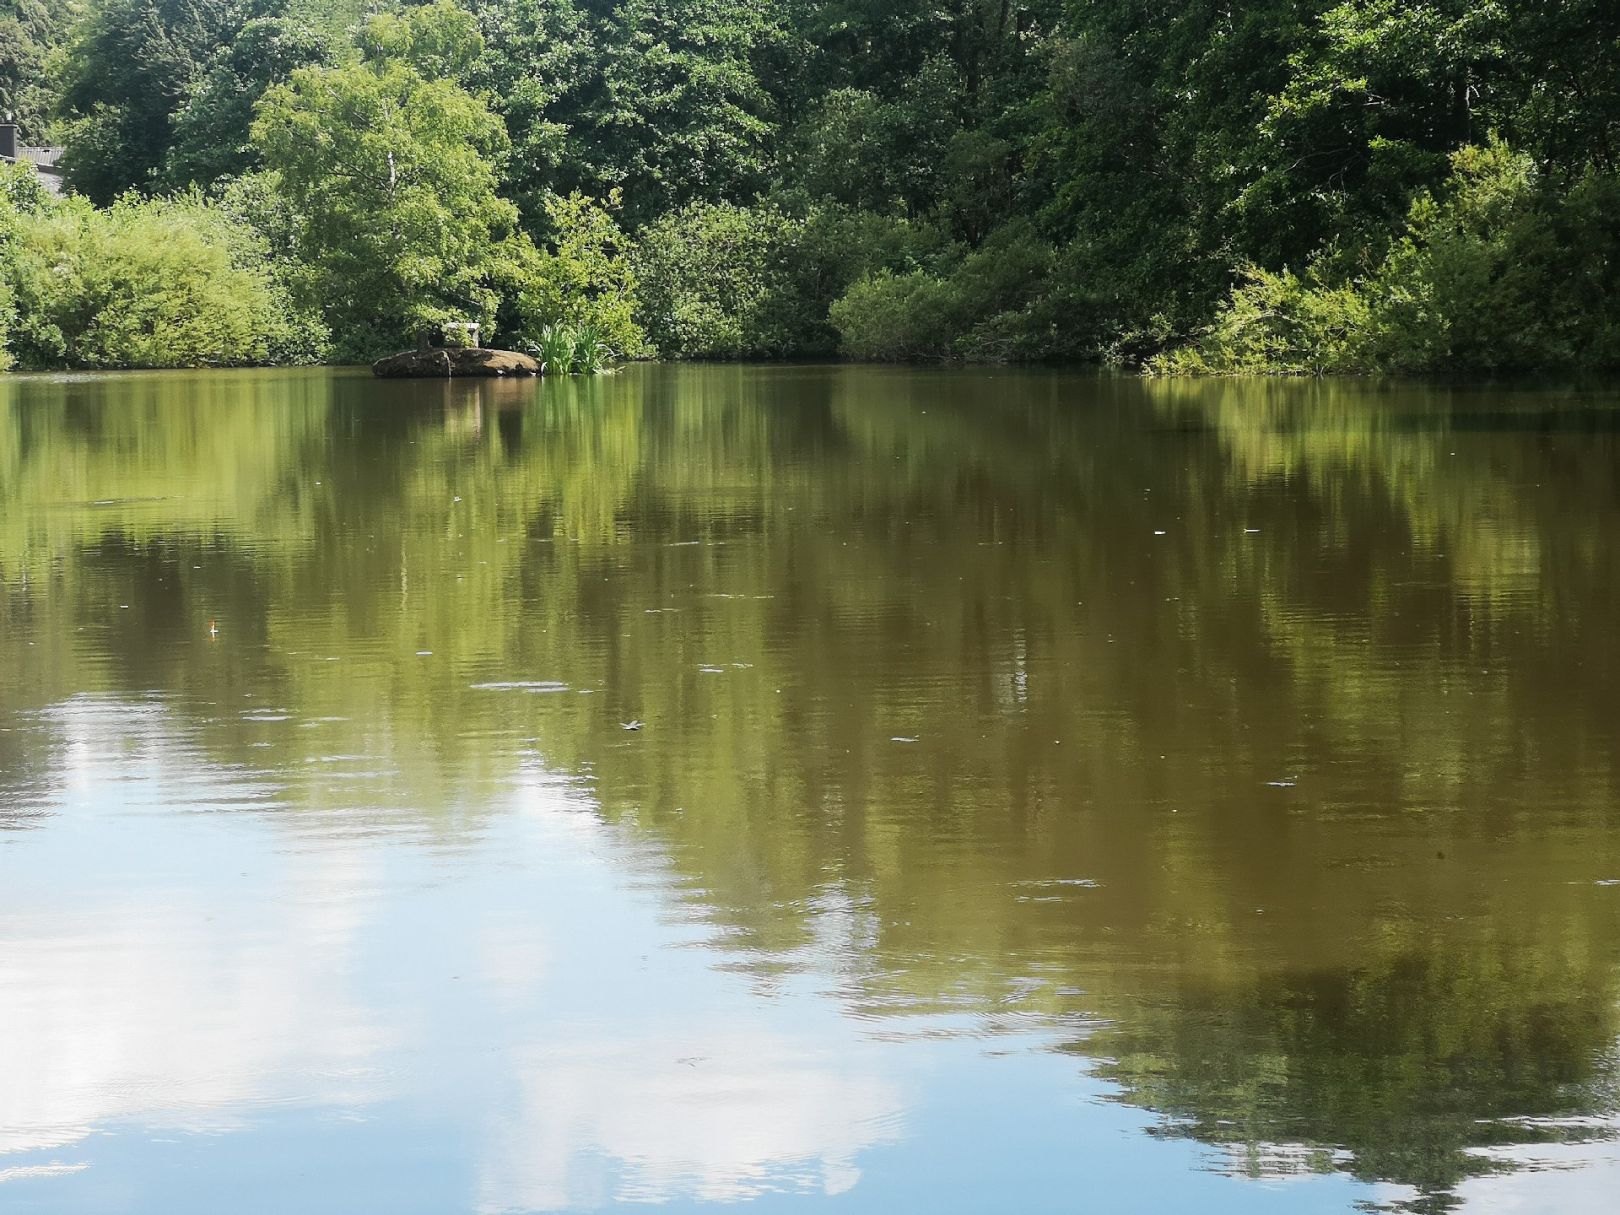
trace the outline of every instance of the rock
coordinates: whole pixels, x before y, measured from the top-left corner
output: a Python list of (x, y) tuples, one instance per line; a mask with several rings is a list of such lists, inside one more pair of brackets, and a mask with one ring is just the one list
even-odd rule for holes
[(536, 359), (519, 352), (478, 347), (443, 347), (402, 352), (379, 360), (372, 365), (375, 376), (387, 378), (429, 378), (488, 377), (511, 375), (539, 375), (542, 367)]

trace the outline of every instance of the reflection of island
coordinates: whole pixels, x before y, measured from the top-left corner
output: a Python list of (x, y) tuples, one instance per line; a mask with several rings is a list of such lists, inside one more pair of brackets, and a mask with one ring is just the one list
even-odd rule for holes
[[(269, 771), (287, 805), (310, 815), (362, 801), (442, 842), (499, 819), (458, 792), (507, 780), (522, 749), (588, 779), (602, 818), (629, 838), (654, 841), (759, 984), (802, 967), (836, 972), (847, 1008), (878, 1023), (923, 1008), (960, 1014), (989, 1034), (1005, 1023), (1098, 1024), (1068, 1047), (1176, 1134), (1231, 1147), (1259, 1173), (1323, 1167), (1418, 1189), (1418, 1204), (1440, 1207), (1523, 1144), (1611, 1134), (1617, 994), (1620, 852), (1611, 807), (1619, 801), (1620, 637), (1613, 632), (1616, 437), (1455, 425), (1469, 397), (1327, 386), (1163, 385), (1039, 376), (694, 368), (533, 387), (522, 410), (438, 395), (402, 409), (346, 382), (243, 412), (199, 448), (199, 381), (176, 380), (124, 434), (112, 413), (0, 411), (0, 600), (7, 619), (59, 622), (0, 632), (0, 695), (45, 706), (74, 691), (161, 692), (215, 760)], [(700, 1160), (684, 1135), (733, 1142), (732, 1126), (691, 1114), (713, 1076), (651, 1064), (669, 1045), (642, 1032), (563, 1060), (550, 1045), (520, 1053), (525, 1095), (481, 1181), (488, 1209), (580, 1201), (593, 1149), (630, 1165), (612, 1184), (740, 1195), (774, 1162), (797, 1161), (835, 1188), (861, 1145), (826, 1129), (827, 1109), (848, 1102), (881, 1123), (889, 1100), (870, 1080), (818, 1070), (792, 1108), (734, 1103), (773, 1134)], [(746, 1036), (725, 1077), (800, 1074), (801, 1046)], [(218, 710), (250, 693), (318, 729)], [(344, 787), (293, 776), (328, 756), (351, 756)], [(184, 492), (158, 501), (151, 483), (173, 462), (196, 471)], [(231, 644), (200, 641), (214, 617)]]

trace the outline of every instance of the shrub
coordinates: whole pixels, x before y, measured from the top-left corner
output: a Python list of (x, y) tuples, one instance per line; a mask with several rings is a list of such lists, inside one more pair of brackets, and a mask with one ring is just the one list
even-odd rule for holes
[[(16, 233), (18, 225), (18, 208), (12, 197), (11, 184), (21, 181), (21, 174), (28, 171), (0, 164), (0, 266), (12, 266), (16, 257)], [(15, 318), (14, 292), (7, 274), (0, 273), (0, 371), (8, 370), (12, 362), (9, 348), (10, 331)]]
[(1200, 374), (1239, 371), (1272, 374), (1325, 374), (1355, 372), (1367, 368), (1374, 345), (1374, 318), (1366, 295), (1350, 286), (1328, 287), (1286, 271), (1274, 274), (1255, 267), (1246, 267), (1243, 278), (1200, 342), (1174, 351), (1150, 363), (1150, 369), (1162, 374)]
[(901, 361), (942, 357), (948, 351), (956, 329), (956, 299), (949, 283), (932, 274), (919, 270), (898, 274), (882, 271), (864, 278), (831, 306), (830, 321), (841, 335), (843, 352), (857, 358), (888, 361)]
[(823, 357), (837, 353), (840, 335), (830, 319), (830, 308), (855, 282), (880, 271), (902, 271), (915, 268), (920, 260), (935, 252), (942, 242), (936, 229), (886, 214), (837, 206), (813, 208), (794, 232), (794, 243), (785, 251), (786, 290), (772, 300), (769, 313), (776, 328), (788, 335), (792, 352)]
[(130, 368), (243, 365), (319, 357), (322, 331), (312, 316), (299, 310), (264, 265), (267, 253), (258, 235), (234, 222), (224, 211), (195, 194), (173, 199), (142, 200), (130, 195), (103, 212), (78, 199), (57, 202), (17, 216), (6, 272), (17, 308), (11, 343), (13, 355), (27, 367)]
[(881, 269), (903, 267), (936, 241), (930, 230), (897, 218), (841, 207), (818, 208), (805, 215), (792, 215), (773, 203), (743, 207), (727, 204), (693, 205), (653, 225), (643, 235), (636, 256), (646, 330), (665, 358), (760, 358), (833, 354), (838, 338), (827, 314), (832, 303), (854, 282)]
[(780, 325), (782, 297), (792, 294), (785, 263), (797, 223), (772, 206), (743, 207), (730, 204), (693, 204), (654, 223), (642, 235), (636, 258), (636, 271), (642, 287), (643, 314), (649, 338), (663, 357), (718, 358), (778, 356), (794, 350), (792, 338)]
[(612, 216), (620, 201), (617, 190), (610, 195), (605, 207), (582, 195), (550, 196), (545, 205), (552, 232), (549, 250), (541, 251), (528, 244), (526, 255), (511, 270), (511, 282), (501, 284), (510, 301), (511, 325), (521, 340), (540, 345), (543, 331), (565, 325), (589, 329), (605, 348), (624, 358), (640, 358), (651, 352), (646, 337), (637, 321), (637, 279), (630, 260), (631, 243)]
[(53, 202), (33, 169), (20, 165), (0, 165), (0, 372), (9, 369), (15, 361), (11, 347), (18, 320), (16, 292), (17, 270), (23, 259), (23, 234), (26, 226)]
[(1039, 306), (1051, 275), (1053, 252), (1026, 221), (1015, 221), (994, 233), (979, 250), (945, 263), (936, 271), (915, 270), (898, 274), (881, 270), (862, 279), (830, 307), (830, 321), (840, 334), (842, 350), (853, 357), (880, 360), (911, 360), (937, 358), (969, 358), (982, 361), (1005, 361), (1044, 357), (1053, 343)]
[(1321, 255), (1300, 275), (1249, 268), (1209, 327), (1195, 343), (1155, 360), (1151, 368), (1161, 373), (1280, 372), (1502, 373), (1620, 366), (1620, 234), (1612, 220), (1620, 201), (1620, 179), (1591, 171), (1563, 188), (1542, 178), (1531, 160), (1495, 140), (1483, 147), (1464, 148), (1452, 157), (1452, 174), (1440, 193), (1423, 192), (1411, 205), (1403, 232), (1370, 272), (1346, 279), (1332, 250)]
[[(10, 330), (15, 317), (15, 307), (13, 293), (10, 284), (0, 279), (0, 371), (10, 370), (13, 361), (9, 350)], [(8, 256), (8, 247), (4, 239), (0, 237), (0, 256)]]
[(241, 265), (261, 269), (270, 276), (275, 294), (284, 304), (288, 322), (284, 329), (278, 328), (271, 342), (270, 362), (279, 363), (309, 363), (322, 361), (332, 354), (332, 336), (323, 318), (320, 268), (299, 255), (298, 237), (302, 221), (273, 173), (259, 172), (237, 178), (222, 186), (217, 204), (231, 222), (233, 258)]
[(1488, 146), (1464, 148), (1452, 157), (1453, 173), (1441, 198), (1423, 193), (1413, 205), (1405, 233), (1366, 285), (1378, 320), (1373, 365), (1402, 372), (1476, 371), (1512, 372), (1614, 364), (1620, 288), (1620, 236), (1613, 219), (1620, 194), (1614, 175), (1589, 172), (1565, 188), (1542, 178), (1531, 159), (1494, 140)]

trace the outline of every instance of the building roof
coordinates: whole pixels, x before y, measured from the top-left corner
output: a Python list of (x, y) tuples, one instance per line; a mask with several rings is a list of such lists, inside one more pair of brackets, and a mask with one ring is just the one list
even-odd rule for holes
[[(33, 165), (39, 173), (41, 181), (51, 193), (61, 195), (64, 191), (61, 170), (58, 163), (65, 149), (58, 146), (18, 146), (15, 162)], [(14, 159), (10, 157), (0, 156), (0, 162), (9, 163)]]
[(61, 147), (41, 146), (19, 146), (18, 151), (18, 160), (33, 164), (38, 168), (50, 171), (56, 171), (56, 167), (65, 149)]

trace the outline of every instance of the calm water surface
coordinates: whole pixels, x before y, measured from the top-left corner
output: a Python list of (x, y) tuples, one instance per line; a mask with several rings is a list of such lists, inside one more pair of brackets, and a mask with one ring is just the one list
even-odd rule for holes
[(1160, 384), (1073, 375), (817, 368), (644, 367), (578, 384), (392, 384), (326, 371), (0, 379), (0, 1208), (66, 1215), (443, 1215), (660, 1205), (770, 1212), (1611, 1212), (1620, 1172), (1620, 395), (1258, 383)]

